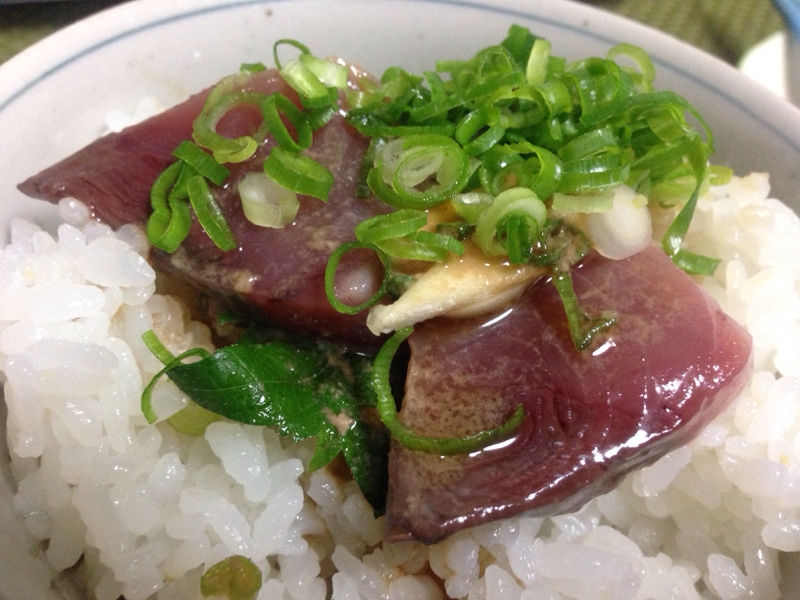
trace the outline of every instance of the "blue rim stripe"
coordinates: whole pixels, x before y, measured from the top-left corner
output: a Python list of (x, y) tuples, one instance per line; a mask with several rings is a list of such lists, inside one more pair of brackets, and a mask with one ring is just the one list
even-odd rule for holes
[[(273, 3), (291, 2), (295, 0), (272, 0), (268, 3), (263, 0), (242, 0), (230, 4), (211, 6), (182, 13), (150, 22), (115, 35), (99, 42), (63, 60), (50, 68), (12, 94), (0, 104), (0, 113), (30, 90), (49, 78), (50, 76), (76, 61), (118, 41), (145, 31), (171, 23), (207, 14), (237, 9), (242, 7)], [(542, 23), (576, 33), (612, 45), (622, 41), (550, 18), (521, 10), (490, 6), (468, 0), (411, 0), (422, 3), (455, 6), (508, 16), (513, 18)], [(701, 79), (697, 76), (675, 64), (653, 56), (652, 60), (657, 67), (667, 68), (707, 90), (721, 97), (735, 107), (748, 115), (800, 154), (800, 144), (781, 129), (762, 119), (760, 114), (725, 91)]]

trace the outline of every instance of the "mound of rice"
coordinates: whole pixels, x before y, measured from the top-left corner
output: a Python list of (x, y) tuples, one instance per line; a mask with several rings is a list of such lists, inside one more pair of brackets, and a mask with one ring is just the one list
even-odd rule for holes
[[(55, 237), (24, 221), (13, 222), (10, 245), (0, 253), (0, 363), (6, 378), (7, 423), (12, 473), (19, 486), (13, 504), (51, 566), (86, 586), (88, 596), (101, 600), (197, 599), (203, 569), (235, 553), (249, 557), (262, 570), (264, 582), (258, 599), (444, 599), (489, 600), (779, 598), (782, 554), (800, 551), (800, 278), (800, 220), (785, 205), (769, 198), (768, 176), (757, 173), (713, 189), (701, 200), (689, 239), (693, 249), (724, 258), (716, 276), (702, 282), (730, 314), (747, 326), (755, 340), (755, 373), (739, 401), (692, 442), (627, 478), (615, 491), (594, 500), (577, 513), (548, 518), (515, 518), (463, 531), (436, 545), (383, 543), (384, 520), (375, 518), (356, 485), (325, 469), (311, 473), (306, 468), (313, 446), (288, 442), (270, 430), (224, 422), (213, 423), (201, 438), (179, 434), (164, 422), (148, 426), (140, 412), (141, 389), (161, 367), (139, 339), (151, 327), (175, 354), (197, 345), (211, 348), (209, 330), (189, 321), (179, 300), (155, 292), (155, 275), (143, 257), (148, 248), (140, 230), (124, 227), (115, 232), (94, 222), (80, 203), (65, 201), (59, 206), (64, 223)], [(163, 420), (187, 402), (167, 380), (159, 384), (154, 406)]]

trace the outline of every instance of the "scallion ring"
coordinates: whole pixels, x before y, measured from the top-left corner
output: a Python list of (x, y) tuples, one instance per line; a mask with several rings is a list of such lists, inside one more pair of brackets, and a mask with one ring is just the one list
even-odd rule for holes
[(305, 108), (317, 108), (335, 103), (337, 99), (337, 91), (335, 87), (328, 87), (318, 78), (316, 74), (299, 60), (292, 60), (280, 69), (280, 73), (284, 80), (299, 94), (301, 102)]
[(401, 237), (395, 237), (375, 242), (376, 246), (392, 257), (404, 259), (437, 262), (444, 262), (450, 252), (460, 256), (464, 254), (465, 248), (463, 244), (452, 236), (447, 234), (424, 231), (418, 231)]
[(299, 62), (313, 73), (325, 86), (332, 87), (342, 90), (347, 87), (348, 69), (344, 64), (321, 58), (315, 56), (309, 52), (303, 52), (298, 58)]
[(217, 132), (216, 128), (221, 119), (230, 111), (237, 107), (244, 105), (250, 105), (261, 111), (262, 104), (266, 97), (263, 93), (248, 91), (238, 91), (218, 97), (214, 103), (208, 103), (193, 123), (193, 138), (198, 145), (211, 151), (216, 161), (220, 163), (236, 163), (245, 161), (254, 154), (260, 142), (266, 137), (267, 125), (263, 122), (255, 133), (251, 135), (245, 135), (234, 138), (225, 137)]
[(237, 247), (236, 241), (216, 200), (205, 179), (201, 174), (187, 180), (187, 190), (190, 202), (198, 220), (212, 241), (221, 249), (227, 251)]
[[(425, 209), (441, 203), (462, 190), (471, 175), (469, 158), (454, 140), (442, 135), (429, 134), (409, 136), (403, 139), (402, 146), (403, 151), (397, 160), (391, 175), (391, 189), (393, 193), (385, 194), (385, 185), (374, 185), (372, 179), (368, 176), (368, 182), (375, 195), (396, 208), (414, 208)], [(386, 175), (381, 155), (378, 155), (375, 169), (383, 179)]]
[(475, 156), (483, 153), (500, 141), (505, 133), (505, 128), (501, 120), (501, 110), (497, 107), (486, 105), (468, 113), (457, 123), (455, 131), (455, 138), (462, 146), (468, 156)]
[(217, 185), (221, 185), (230, 174), (229, 170), (214, 159), (197, 145), (185, 139), (173, 152), (173, 156), (183, 161), (193, 167), (197, 172)]
[(513, 214), (524, 215), (536, 226), (536, 235), (545, 223), (547, 216), (547, 210), (543, 202), (529, 188), (511, 188), (497, 196), (491, 206), (479, 215), (476, 225), (474, 237), (475, 243), (488, 255), (500, 255), (507, 254), (507, 250), (498, 238), (498, 226), (506, 219)]
[(166, 169), (157, 177), (151, 189), (150, 198), (153, 211), (148, 219), (146, 226), (146, 231), (149, 242), (159, 249), (169, 253), (175, 252), (190, 230), (191, 224), (191, 210), (185, 195), (176, 193), (175, 189), (186, 167), (185, 163), (175, 162)]
[[(263, 118), (276, 142), (282, 147), (292, 152), (299, 152), (310, 147), (312, 142), (312, 129), (304, 113), (296, 107), (294, 103), (281, 93), (275, 92), (267, 97), (262, 104)], [(281, 115), (289, 121), (295, 130), (296, 139), (291, 135), (284, 122)]]
[[(324, 282), (326, 296), (332, 307), (340, 313), (349, 314), (356, 314), (375, 305), (387, 295), (392, 278), (392, 266), (390, 258), (381, 250), (373, 244), (358, 242), (349, 242), (341, 245), (330, 255), (325, 269)], [(375, 252), (383, 265), (384, 275), (379, 288), (369, 299), (357, 305), (348, 305), (338, 299), (335, 289), (335, 278), (339, 263), (347, 252), (358, 249), (367, 249)]]
[(404, 209), (369, 218), (359, 223), (355, 228), (356, 239), (361, 242), (373, 243), (392, 238), (404, 236), (417, 231), (427, 223), (427, 214), (422, 211), (411, 209)]
[(275, 181), (281, 185), (297, 193), (312, 196), (324, 201), (327, 201), (330, 190), (334, 182), (333, 174), (324, 166), (307, 156), (291, 152), (279, 146), (272, 148), (263, 166), (265, 172)]

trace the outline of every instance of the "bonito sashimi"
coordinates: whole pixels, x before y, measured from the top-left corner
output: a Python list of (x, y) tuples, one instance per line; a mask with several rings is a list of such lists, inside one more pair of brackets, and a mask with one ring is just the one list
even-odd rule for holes
[[(364, 327), (365, 315), (345, 315), (335, 311), (325, 297), (323, 278), (328, 256), (339, 245), (353, 239), (353, 226), (366, 218), (389, 210), (375, 198), (355, 198), (356, 178), (369, 140), (336, 115), (316, 133), (309, 154), (331, 171), (335, 180), (327, 202), (300, 194), (300, 208), (292, 224), (278, 229), (261, 227), (250, 222), (242, 212), (237, 185), (247, 173), (263, 172), (262, 163), (274, 144), (270, 138), (251, 159), (230, 166), (231, 177), (213, 192), (238, 245), (234, 251), (223, 251), (215, 245), (196, 220), (179, 249), (171, 255), (154, 248), (151, 257), (158, 268), (287, 330), (335, 338), (359, 345), (375, 345), (379, 340)], [(208, 94), (207, 90), (170, 109), (139, 124), (105, 136), (19, 185), (19, 189), (28, 195), (53, 202), (71, 196), (88, 205), (98, 219), (114, 227), (130, 222), (144, 227), (151, 212), (150, 191), (157, 176), (176, 158), (171, 154), (180, 143), (191, 138), (194, 122)], [(337, 274), (342, 297), (355, 304), (369, 297), (380, 278), (380, 262), (368, 253), (358, 262), (351, 260), (342, 263)], [(252, 133), (261, 117), (244, 106), (221, 121), (217, 130), (231, 137)], [(273, 69), (252, 75), (247, 87), (265, 94), (280, 92), (292, 98), (297, 96)]]
[(411, 356), (401, 417), (405, 424), (427, 436), (462, 436), (502, 424), (522, 403), (526, 416), (514, 436), (478, 452), (453, 457), (413, 451), (398, 443), (392, 444), (387, 512), (391, 536), (397, 539), (413, 538), (433, 542), (468, 526), (529, 511), (539, 515), (573, 511), (595, 496), (612, 489), (623, 475), (647, 464), (689, 441), (728, 405), (749, 380), (751, 336), (720, 309), (716, 302), (657, 248), (647, 249), (628, 259), (614, 262), (592, 253), (573, 274), (575, 288), (589, 311), (613, 305), (619, 317), (616, 325), (584, 352), (576, 351), (563, 317), (564, 308), (553, 286), (543, 281), (533, 285), (505, 315), (460, 320), (438, 319), (418, 325), (410, 338)]

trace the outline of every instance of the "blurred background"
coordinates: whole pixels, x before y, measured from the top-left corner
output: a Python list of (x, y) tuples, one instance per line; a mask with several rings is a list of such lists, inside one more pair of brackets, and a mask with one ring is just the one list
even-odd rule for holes
[[(589, 4), (653, 26), (694, 45), (736, 66), (749, 50), (782, 29), (782, 22), (779, 14), (769, 0), (583, 0)], [(0, 0), (0, 63), (49, 34), (95, 12), (120, 3), (120, 0), (62, 0), (58, 1)]]

